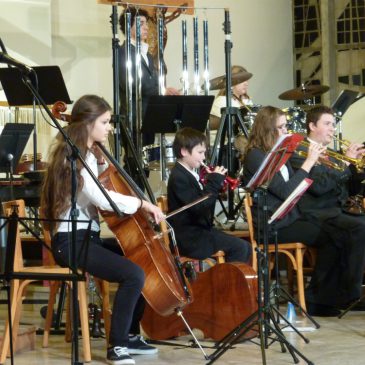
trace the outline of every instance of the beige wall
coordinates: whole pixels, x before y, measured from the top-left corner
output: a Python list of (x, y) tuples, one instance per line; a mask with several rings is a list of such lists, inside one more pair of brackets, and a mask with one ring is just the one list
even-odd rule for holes
[[(93, 0), (35, 0), (31, 1), (9, 0), (0, 0), (0, 31), (1, 37), (11, 55), (32, 65), (56, 64), (61, 67), (70, 96), (74, 100), (86, 93), (95, 93), (105, 96), (112, 103), (112, 58), (111, 39), (112, 35), (110, 22), (111, 6), (98, 4)], [(285, 0), (195, 0), (196, 7), (229, 7), (232, 29), (232, 64), (240, 64), (245, 66), (255, 75), (250, 82), (250, 94), (257, 104), (272, 104), (284, 107), (291, 103), (280, 101), (276, 96), (284, 91), (293, 87), (292, 54), (292, 30), (291, 1)], [(198, 10), (196, 14), (199, 18), (199, 27), (202, 28), (201, 21), (205, 16), (209, 23), (210, 77), (215, 77), (224, 73), (224, 34), (222, 28), (224, 17), (224, 10)], [(181, 88), (179, 81), (182, 66), (181, 55), (181, 17), (168, 25), (168, 43), (165, 56), (169, 71), (167, 84)], [(192, 43), (189, 35), (189, 69), (192, 70)], [(187, 17), (188, 23), (188, 33), (192, 33), (191, 17)], [(40, 148), (45, 150), (49, 139), (42, 141)], [(200, 63), (202, 68), (202, 46)], [(0, 92), (0, 100), (5, 98)]]

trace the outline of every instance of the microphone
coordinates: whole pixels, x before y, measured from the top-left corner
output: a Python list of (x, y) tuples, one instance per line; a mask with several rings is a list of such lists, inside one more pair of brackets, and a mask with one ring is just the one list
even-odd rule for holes
[(13, 154), (9, 153), (8, 153), (6, 157), (9, 162), (11, 162), (12, 161), (14, 157)]
[(7, 54), (3, 52), (0, 52), (0, 63), (3, 63), (14, 66), (20, 70), (23, 73), (27, 75), (33, 72), (33, 68), (13, 58)]

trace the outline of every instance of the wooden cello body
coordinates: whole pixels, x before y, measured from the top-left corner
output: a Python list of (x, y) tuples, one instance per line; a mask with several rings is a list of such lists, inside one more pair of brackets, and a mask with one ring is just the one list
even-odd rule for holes
[[(102, 211), (101, 213), (106, 223), (117, 239), (126, 257), (141, 267), (145, 273), (145, 284), (142, 292), (147, 302), (159, 315), (164, 316), (171, 314), (178, 308), (182, 308), (192, 300), (189, 290), (178, 270), (170, 251), (166, 247), (162, 239), (156, 232), (152, 223), (149, 218), (142, 210), (138, 210), (135, 214), (122, 217), (117, 216), (114, 212), (110, 212)], [(140, 197), (133, 187), (133, 181), (129, 181), (130, 177), (126, 174), (121, 176), (119, 171), (111, 165), (99, 176), (99, 180), (107, 190), (111, 190), (126, 195), (131, 195)]]
[[(201, 330), (206, 338), (211, 338), (218, 341), (257, 310), (257, 273), (249, 266), (242, 263), (225, 263), (219, 264), (204, 272), (199, 273), (197, 279), (191, 283), (191, 287), (194, 297), (193, 303), (187, 305), (183, 311), (184, 317), (192, 328), (196, 328)], [(157, 313), (149, 306), (147, 306), (141, 324), (145, 332), (150, 339), (159, 340), (165, 340), (170, 338), (179, 336), (186, 333), (184, 324), (181, 318), (175, 314), (167, 316), (161, 316)], [(256, 336), (257, 331), (251, 331), (246, 334), (246, 338)]]

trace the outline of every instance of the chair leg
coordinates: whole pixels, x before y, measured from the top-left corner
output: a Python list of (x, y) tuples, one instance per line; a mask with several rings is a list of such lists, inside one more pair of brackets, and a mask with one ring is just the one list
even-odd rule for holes
[(91, 362), (90, 336), (89, 328), (88, 305), (86, 295), (86, 282), (79, 282), (78, 285), (79, 304), (80, 320), (82, 335), (83, 350), (84, 358), (84, 362)]
[(102, 298), (102, 309), (105, 333), (107, 346), (108, 346), (109, 342), (109, 338), (111, 323), (111, 310), (110, 305), (109, 282), (108, 282), (104, 280), (100, 280), (99, 287), (100, 294)]
[(42, 347), (47, 348), (48, 347), (50, 330), (52, 326), (53, 318), (53, 312), (57, 294), (60, 286), (61, 282), (57, 281), (51, 281), (50, 284), (50, 291), (49, 300), (47, 308), (47, 313), (45, 321), (44, 331), (43, 338), (43, 342)]
[[(9, 325), (8, 316), (7, 316), (3, 338), (3, 340), (1, 344), (0, 357), (0, 364), (4, 364), (6, 360), (6, 358), (9, 348), (10, 342)], [(11, 283), (10, 293), (11, 321), (12, 325), (14, 322), (17, 302), (16, 300), (19, 288), (19, 280), (12, 280)]]
[(304, 287), (303, 266), (303, 249), (296, 249), (296, 253), (297, 271), (297, 277), (298, 297), (300, 306), (306, 311), (305, 295), (304, 291)]

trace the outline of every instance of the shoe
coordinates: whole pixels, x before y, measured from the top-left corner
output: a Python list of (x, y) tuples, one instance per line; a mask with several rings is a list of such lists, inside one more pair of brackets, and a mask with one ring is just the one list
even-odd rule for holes
[(128, 350), (126, 347), (114, 346), (116, 347), (112, 347), (107, 350), (107, 360), (108, 364), (117, 365), (133, 365), (135, 364), (135, 360), (129, 355)]
[(128, 352), (128, 353), (133, 354), (155, 354), (159, 351), (158, 350), (157, 348), (148, 344), (141, 335), (136, 335), (132, 337), (129, 337)]
[(312, 316), (327, 317), (335, 317), (340, 315), (341, 313), (342, 312), (333, 306), (319, 304), (311, 303), (307, 303), (307, 313)]

